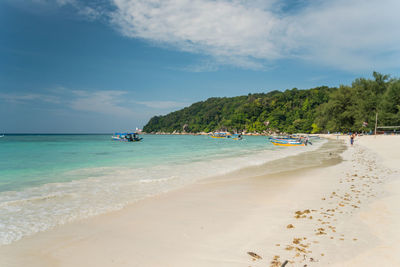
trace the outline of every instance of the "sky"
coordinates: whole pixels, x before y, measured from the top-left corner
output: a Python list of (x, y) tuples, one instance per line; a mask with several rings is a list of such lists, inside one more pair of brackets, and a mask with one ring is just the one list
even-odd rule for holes
[(294, 88), (305, 89), (324, 85), (331, 86), (350, 84), (357, 77), (371, 77), (372, 72), (376, 71), (396, 77), (400, 77), (400, 1), (396, 0), (252, 0), (66, 0), (0, 0), (0, 133), (108, 133), (132, 130), (143, 127), (152, 116), (166, 114), (210, 97), (227, 97)]

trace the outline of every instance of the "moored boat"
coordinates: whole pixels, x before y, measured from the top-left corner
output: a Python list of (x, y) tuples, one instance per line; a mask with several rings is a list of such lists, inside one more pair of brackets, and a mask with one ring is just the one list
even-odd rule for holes
[(216, 138), (221, 139), (226, 138), (230, 138), (233, 136), (229, 133), (225, 132), (216, 132), (210, 135), (212, 139), (213, 138)]
[(270, 142), (274, 145), (279, 146), (305, 146), (305, 144), (299, 140), (293, 139), (284, 139), (270, 138)]
[(140, 137), (138, 133), (116, 133), (112, 136), (112, 140), (116, 141), (133, 142), (137, 142), (142, 140), (143, 138)]
[(273, 139), (286, 140), (296, 140), (299, 138), (296, 138), (290, 135), (281, 135), (277, 136), (269, 136), (268, 138), (269, 140)]

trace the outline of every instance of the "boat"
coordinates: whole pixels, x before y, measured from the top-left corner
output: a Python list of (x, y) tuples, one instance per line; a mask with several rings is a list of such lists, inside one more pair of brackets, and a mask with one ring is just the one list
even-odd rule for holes
[(116, 133), (112, 136), (112, 140), (116, 141), (133, 142), (137, 142), (142, 140), (143, 138), (140, 137), (138, 133)]
[(0, 134), (0, 138), (5, 136), (3, 135), (5, 134), (1, 135)]
[(282, 139), (274, 138), (270, 138), (270, 141), (273, 145), (278, 146), (305, 146), (305, 144), (299, 140), (293, 138), (289, 139)]
[(269, 136), (268, 138), (269, 140), (273, 139), (286, 140), (296, 140), (299, 138), (296, 138), (290, 135), (283, 135), (279, 136)]
[(229, 133), (225, 132), (216, 132), (210, 135), (212, 139), (213, 138), (223, 139), (226, 138), (230, 138), (233, 136)]

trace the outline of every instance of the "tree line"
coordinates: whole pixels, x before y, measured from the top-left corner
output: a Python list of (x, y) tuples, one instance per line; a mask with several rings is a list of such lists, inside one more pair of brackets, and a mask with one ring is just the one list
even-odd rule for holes
[(295, 88), (283, 91), (273, 91), (266, 93), (250, 94), (246, 96), (228, 97), (215, 97), (195, 103), (190, 106), (163, 116), (153, 116), (143, 128), (144, 132), (187, 132), (191, 133), (219, 131), (224, 130), (232, 132), (256, 132), (260, 133), (267, 132), (304, 133), (363, 131), (367, 132), (374, 129), (376, 112), (379, 112), (379, 125), (400, 125), (400, 80), (373, 71), (373, 79), (359, 78), (353, 81), (351, 86), (342, 85), (338, 88), (324, 86), (302, 90)]

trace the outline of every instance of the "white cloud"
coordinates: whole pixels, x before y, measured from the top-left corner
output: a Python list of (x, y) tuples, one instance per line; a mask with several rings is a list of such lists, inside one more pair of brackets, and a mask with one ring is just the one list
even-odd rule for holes
[(113, 0), (117, 10), (111, 14), (112, 22), (125, 36), (143, 39), (159, 45), (167, 45), (183, 51), (205, 54), (214, 58), (217, 64), (229, 64), (254, 69), (261, 68), (278, 59), (299, 59), (347, 70), (358, 70), (376, 68), (384, 68), (396, 66), (400, 60), (400, 17), (397, 13), (400, 8), (400, 0), (350, 0), (308, 1), (306, 6), (288, 13), (282, 11), (283, 1), (199, 0)]
[(59, 5), (63, 6), (64, 5), (71, 4), (75, 4), (78, 2), (75, 0), (56, 0), (56, 3)]
[(76, 6), (77, 10), (78, 10), (78, 14), (85, 17), (90, 20), (94, 20), (98, 18), (102, 15), (100, 11), (88, 6), (82, 6), (84, 7), (78, 6)]
[(163, 111), (179, 109), (189, 105), (188, 103), (173, 101), (136, 101), (127, 91), (109, 90), (97, 90), (93, 91), (81, 90), (73, 90), (58, 86), (44, 91), (46, 93), (22, 93), (0, 93), (0, 102), (3, 101), (20, 105), (27, 104), (42, 105), (44, 102), (56, 105), (60, 108), (71, 110), (91, 112), (116, 116), (120, 117), (124, 117), (128, 116), (135, 117), (142, 114), (145, 110), (153, 112), (154, 109)]
[(8, 93), (0, 93), (0, 100), (3, 100), (7, 102), (17, 103), (21, 103), (33, 101), (45, 102), (57, 104), (61, 102), (58, 96), (49, 95), (45, 94), (29, 93), (18, 94)]
[(119, 116), (129, 116), (134, 115), (133, 110), (124, 106), (123, 105), (125, 92), (121, 91), (96, 91), (92, 92), (76, 90), (71, 92), (77, 97), (70, 102), (70, 107), (75, 110), (82, 111), (87, 111), (99, 113), (108, 114)]
[(397, 12), (400, 8), (400, 1), (392, 0), (375, 1), (371, 0), (336, 0), (324, 2), (306, 9), (292, 18), (292, 22), (288, 24), (288, 41), (291, 52), (298, 50), (294, 55), (306, 59), (319, 62), (339, 68), (349, 70), (380, 68), (385, 68), (397, 66), (400, 59), (400, 26), (400, 17)]
[(60, 7), (69, 6), (75, 9), (80, 16), (92, 20), (102, 18), (109, 20), (124, 36), (142, 39), (156, 45), (204, 55), (213, 63), (208, 63), (203, 60), (197, 64), (188, 66), (182, 70), (197, 72), (218, 70), (221, 65), (237, 66), (247, 69), (264, 69), (271, 67), (277, 60), (292, 59), (315, 63), (322, 66), (328, 66), (338, 69), (355, 71), (397, 67), (400, 60), (400, 17), (398, 13), (400, 6), (400, 0), (332, 0), (328, 1), (316, 0), (308, 0), (298, 1), (296, 6), (287, 11), (288, 1), (282, 0), (108, 0), (85, 1), (80, 0), (28, 0), (33, 3)]
[(215, 56), (251, 56), (257, 58), (277, 58), (280, 54), (280, 48), (274, 45), (269, 36), (279, 23), (279, 18), (271, 12), (246, 4), (240, 1), (214, 1), (182, 0), (178, 1), (166, 0), (141, 1), (115, 0), (114, 2), (118, 9), (112, 16), (113, 22), (119, 26), (123, 34), (129, 37), (141, 38), (156, 42), (175, 46), (185, 51), (205, 53)]

